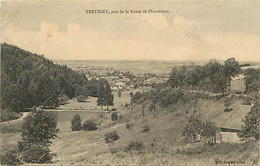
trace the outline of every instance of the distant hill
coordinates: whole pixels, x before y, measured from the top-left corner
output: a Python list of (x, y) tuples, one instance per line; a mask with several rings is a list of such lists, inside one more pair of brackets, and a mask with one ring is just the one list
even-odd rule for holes
[(84, 74), (80, 74), (64, 65), (58, 65), (47, 59), (42, 55), (38, 55), (11, 45), (4, 43), (1, 46), (1, 109), (10, 109), (14, 111), (21, 111), (26, 108), (30, 108), (34, 106), (40, 106), (52, 108), (59, 105), (58, 97), (62, 95), (66, 95), (70, 98), (80, 95), (85, 95), (86, 97), (89, 95), (95, 96), (97, 92), (93, 92), (92, 93), (93, 89), (97, 89), (97, 81), (88, 81)]

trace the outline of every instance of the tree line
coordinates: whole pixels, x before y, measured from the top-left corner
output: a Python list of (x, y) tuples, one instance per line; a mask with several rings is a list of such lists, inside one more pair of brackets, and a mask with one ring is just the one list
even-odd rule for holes
[(218, 63), (216, 60), (212, 60), (203, 66), (199, 65), (193, 65), (177, 67), (174, 67), (171, 72), (169, 80), (167, 81), (167, 85), (176, 88), (182, 88), (206, 91), (214, 93), (230, 93), (230, 89), (231, 85), (232, 77), (238, 76), (240, 74), (244, 74), (245, 78), (245, 93), (258, 92), (260, 88), (260, 68), (257, 69), (251, 68), (244, 70), (241, 69), (241, 66), (235, 58), (229, 58), (222, 64)]
[(207, 91), (215, 93), (223, 93), (223, 95), (226, 91), (230, 91), (231, 79), (233, 77), (238, 75), (241, 71), (239, 64), (235, 59), (236, 58), (229, 58), (222, 64), (218, 63), (216, 60), (212, 60), (205, 65), (203, 66), (199, 65), (195, 65), (176, 67), (172, 69), (169, 80), (167, 82), (168, 85), (172, 87), (178, 87), (195, 89)]

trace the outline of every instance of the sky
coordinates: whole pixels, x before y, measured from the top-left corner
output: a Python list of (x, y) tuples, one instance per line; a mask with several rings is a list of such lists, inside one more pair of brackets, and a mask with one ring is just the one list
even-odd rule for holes
[[(228, 58), (233, 57), (240, 61), (260, 61), (260, 0), (250, 1), (238, 0), (234, 1), (206, 0), (196, 1), (192, 0), (180, 1), (72, 1), (32, 1), (26, 0), (24, 1), (1, 1), (1, 43), (5, 42), (19, 47), (37, 54), (42, 54), (46, 57), (53, 60), (179, 60), (206, 60), (213, 59), (224, 60)], [(170, 13), (140, 14), (86, 14), (85, 10), (94, 10), (99, 9), (112, 11), (113, 10), (136, 10), (159, 9), (168, 10)]]

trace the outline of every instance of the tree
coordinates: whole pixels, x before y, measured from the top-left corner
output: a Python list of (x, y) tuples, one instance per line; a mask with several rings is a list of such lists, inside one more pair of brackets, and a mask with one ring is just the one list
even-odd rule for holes
[(105, 99), (106, 101), (105, 96), (105, 89), (104, 85), (99, 85), (98, 92), (97, 96), (98, 94), (97, 105), (102, 107), (101, 108), (103, 111), (103, 105), (105, 105)]
[(103, 106), (107, 106), (107, 111), (109, 106), (113, 106), (114, 105), (113, 100), (114, 102), (114, 97), (112, 93), (112, 91), (108, 82), (106, 80), (103, 84), (99, 85), (99, 89), (98, 96), (97, 105), (101, 106), (101, 109), (103, 109)]
[(246, 93), (257, 92), (259, 92), (260, 88), (260, 69), (256, 69), (250, 68), (244, 71), (245, 79)]
[(241, 130), (239, 134), (238, 132), (238, 135), (241, 139), (243, 141), (252, 138), (256, 141), (258, 141), (260, 137), (260, 111), (259, 113), (260, 108), (260, 104), (258, 101), (257, 104), (256, 102), (252, 108), (251, 108), (250, 112), (246, 115), (244, 121), (243, 119), (244, 124)]
[(227, 86), (228, 79), (225, 74), (223, 65), (219, 64), (216, 60), (212, 60), (204, 66), (204, 70), (206, 70), (207, 79), (211, 80), (209, 81), (211, 82), (206, 82), (213, 91), (217, 93), (220, 92), (223, 94), (225, 93)]
[(183, 134), (184, 136), (192, 141), (197, 141), (197, 137), (200, 135), (200, 136), (205, 138), (208, 140), (208, 144), (209, 143), (215, 142), (215, 136), (217, 131), (217, 127), (215, 126), (213, 122), (208, 121), (204, 122), (202, 122), (199, 118), (191, 117), (189, 120), (189, 122), (185, 127), (183, 131)]
[(214, 91), (215, 92), (220, 92), (224, 95), (225, 92), (227, 88), (227, 85), (228, 79), (225, 77), (224, 72), (222, 67), (219, 71), (215, 72), (213, 76), (211, 82), (212, 80)]
[(79, 114), (75, 114), (72, 120), (71, 121), (71, 127), (72, 131), (78, 131), (82, 129), (81, 119)]
[[(18, 143), (18, 149), (21, 154), (22, 154), (22, 158), (27, 162), (39, 163), (50, 162), (51, 158), (52, 158), (52, 154), (50, 154), (49, 146), (50, 146), (52, 142), (51, 139), (53, 139), (58, 136), (57, 135), (58, 129), (56, 129), (57, 124), (53, 114), (45, 113), (43, 110), (34, 108), (31, 113), (31, 114), (26, 117), (24, 122), (22, 126), (22, 132), (21, 139)], [(29, 159), (27, 158), (33, 153), (35, 154), (33, 158)], [(36, 151), (33, 150), (38, 150), (36, 154)], [(43, 158), (43, 160), (40, 159)]]
[(183, 73), (185, 74), (185, 78), (184, 81), (187, 85), (196, 86), (198, 85), (200, 80), (199, 81), (199, 76), (200, 76), (197, 70), (196, 71), (196, 66), (189, 66), (189, 69), (185, 71), (187, 72)]
[(228, 83), (229, 91), (230, 93), (231, 81), (232, 79), (231, 78), (238, 75), (241, 71), (239, 63), (234, 59), (236, 58), (231, 58), (227, 59), (224, 63), (224, 73), (227, 79), (228, 79)]
[(208, 138), (208, 143), (215, 143), (216, 139), (216, 133), (218, 128), (216, 127), (214, 123), (210, 121), (207, 121), (203, 123), (201, 132), (201, 136), (206, 138), (207, 140)]
[(196, 141), (197, 140), (197, 136), (201, 134), (202, 132), (202, 127), (203, 123), (200, 120), (200, 119), (193, 117), (192, 116), (189, 120), (189, 122), (185, 127), (183, 131), (183, 136), (184, 136), (190, 140), (192, 141)]
[(105, 104), (107, 107), (107, 111), (109, 106), (113, 106), (114, 105), (113, 100), (114, 102), (114, 97), (112, 93), (112, 91), (108, 82), (107, 81), (105, 88), (106, 104)]
[(169, 80), (168, 79), (167, 84), (174, 88), (181, 87), (185, 84), (184, 83), (185, 75), (184, 74), (186, 70), (186, 66), (182, 66), (180, 67), (176, 67), (172, 69)]

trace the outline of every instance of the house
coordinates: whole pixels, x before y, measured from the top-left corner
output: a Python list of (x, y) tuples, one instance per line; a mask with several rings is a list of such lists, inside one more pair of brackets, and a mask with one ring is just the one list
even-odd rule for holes
[(224, 142), (241, 143), (240, 139), (237, 134), (237, 133), (241, 131), (241, 127), (243, 124), (243, 120), (247, 114), (249, 112), (250, 112), (252, 105), (239, 105), (238, 107), (233, 110), (229, 112), (225, 112), (219, 116), (213, 119), (212, 121), (218, 126), (219, 130), (216, 134), (216, 141), (217, 143)]

